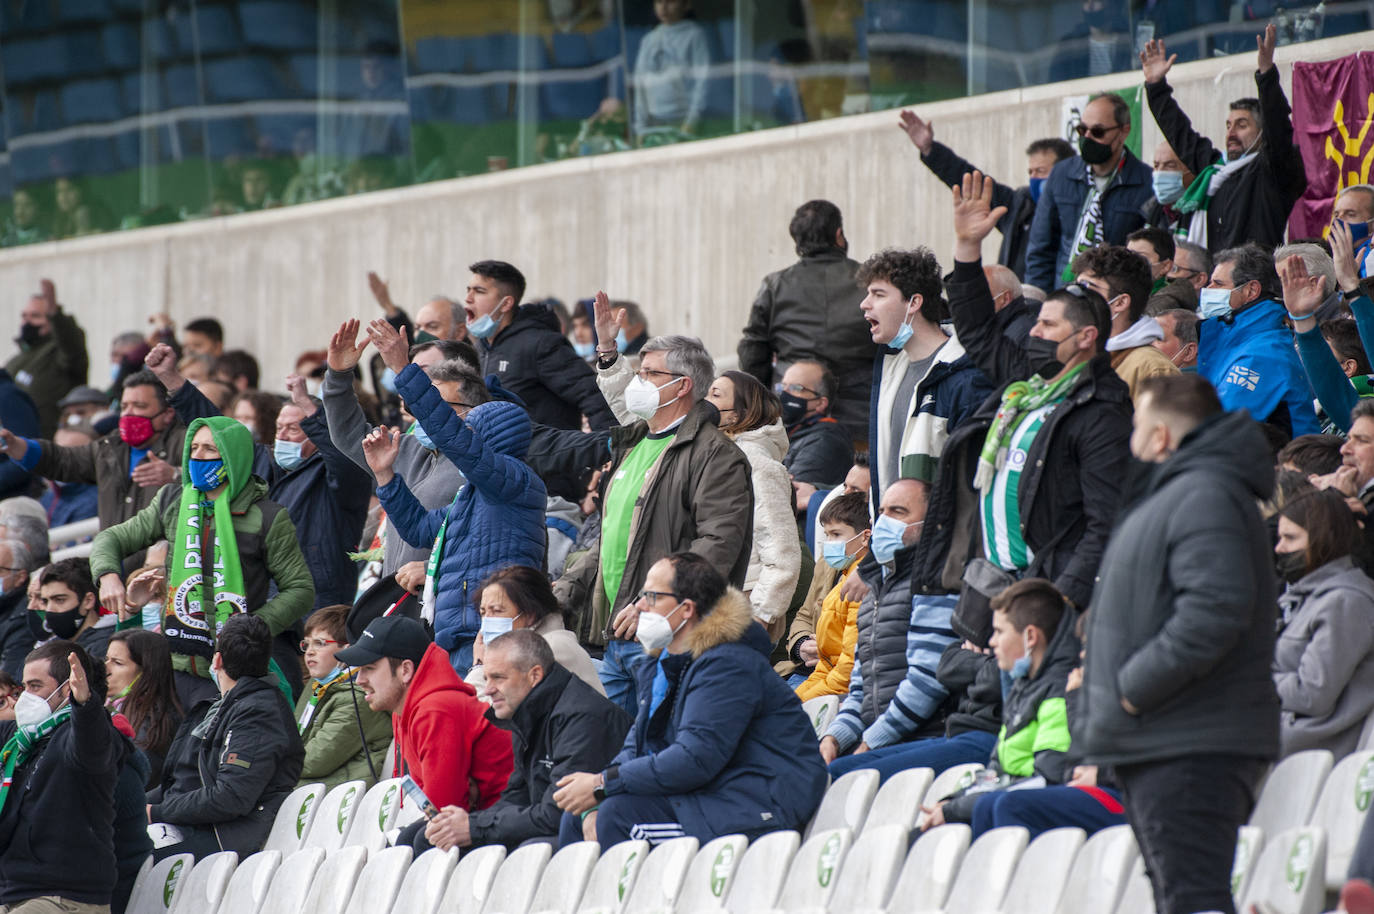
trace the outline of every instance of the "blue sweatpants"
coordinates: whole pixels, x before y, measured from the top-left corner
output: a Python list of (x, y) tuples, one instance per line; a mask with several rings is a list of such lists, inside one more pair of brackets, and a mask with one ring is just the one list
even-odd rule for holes
[(957, 765), (969, 763), (987, 763), (996, 742), (996, 734), (982, 731), (966, 731), (952, 737), (929, 739), (883, 747), (860, 754), (838, 758), (828, 767), (832, 781), (851, 771), (863, 769), (876, 769), (880, 774), (880, 784), (899, 772), (915, 768), (926, 767), (933, 769), (936, 775)]
[(974, 839), (991, 828), (1020, 825), (1028, 829), (1032, 840), (1043, 832), (1060, 827), (1079, 827), (1089, 835), (1099, 830), (1127, 822), (1119, 793), (1112, 788), (1054, 786), (1045, 788), (991, 792), (980, 798), (974, 809), (972, 827)]

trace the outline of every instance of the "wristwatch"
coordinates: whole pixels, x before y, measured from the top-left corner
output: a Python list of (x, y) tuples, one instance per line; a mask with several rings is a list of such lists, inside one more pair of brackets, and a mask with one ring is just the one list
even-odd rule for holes
[(598, 783), (593, 792), (595, 800), (599, 804), (605, 801), (607, 795), (606, 790), (606, 785), (608, 781), (612, 781), (618, 777), (618, 766), (613, 766), (598, 775)]

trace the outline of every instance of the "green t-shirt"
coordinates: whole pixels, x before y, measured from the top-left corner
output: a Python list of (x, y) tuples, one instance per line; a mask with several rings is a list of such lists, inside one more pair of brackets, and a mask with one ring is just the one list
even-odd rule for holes
[(606, 492), (602, 523), (600, 560), (603, 586), (609, 603), (614, 606), (627, 562), (627, 553), (633, 513), (647, 474), (675, 437), (675, 430), (660, 437), (646, 437), (630, 451), (615, 472)]

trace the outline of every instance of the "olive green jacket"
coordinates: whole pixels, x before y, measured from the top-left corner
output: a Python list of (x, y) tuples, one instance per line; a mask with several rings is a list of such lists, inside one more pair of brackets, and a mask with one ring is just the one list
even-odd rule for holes
[[(363, 780), (369, 788), (378, 780), (373, 772), (381, 773), (393, 734), (391, 715), (369, 709), (360, 687), (342, 675), (324, 687), (310, 679), (296, 706), (295, 716), (299, 726), (314, 693), (319, 690), (319, 698), (313, 712), (301, 731), (306, 753), (299, 784), (322, 783), (328, 790), (350, 780)], [(367, 735), (365, 748), (360, 738), (360, 730)]]

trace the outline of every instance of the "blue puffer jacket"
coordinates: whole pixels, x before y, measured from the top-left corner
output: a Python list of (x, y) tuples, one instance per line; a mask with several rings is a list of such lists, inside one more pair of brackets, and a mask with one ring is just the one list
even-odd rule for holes
[(474, 408), (462, 422), (419, 367), (411, 363), (396, 379), (396, 388), (441, 452), (457, 466), (467, 480), (450, 506), (427, 511), (410, 492), (400, 474), (376, 491), (398, 533), (415, 548), (430, 548), (446, 515), (450, 516), (438, 576), (435, 615), (436, 642), (446, 650), (454, 650), (460, 642), (473, 639), (480, 628), (475, 603), (482, 580), (500, 568), (518, 564), (541, 569), (544, 560), (546, 491), (542, 482), (522, 460), (530, 443), (531, 423), (524, 410), (510, 402), (490, 402)]
[(735, 832), (752, 837), (772, 830), (803, 827), (818, 807), (828, 779), (813, 729), (796, 696), (769, 666), (771, 643), (763, 628), (753, 620), (748, 599), (732, 587), (691, 633), (689, 653), (664, 656), (674, 682), (656, 714), (650, 715), (653, 681), (660, 664), (652, 660), (639, 665), (637, 672), (640, 701), (636, 722), (606, 777), (606, 795), (666, 796), (686, 834), (702, 842)]

